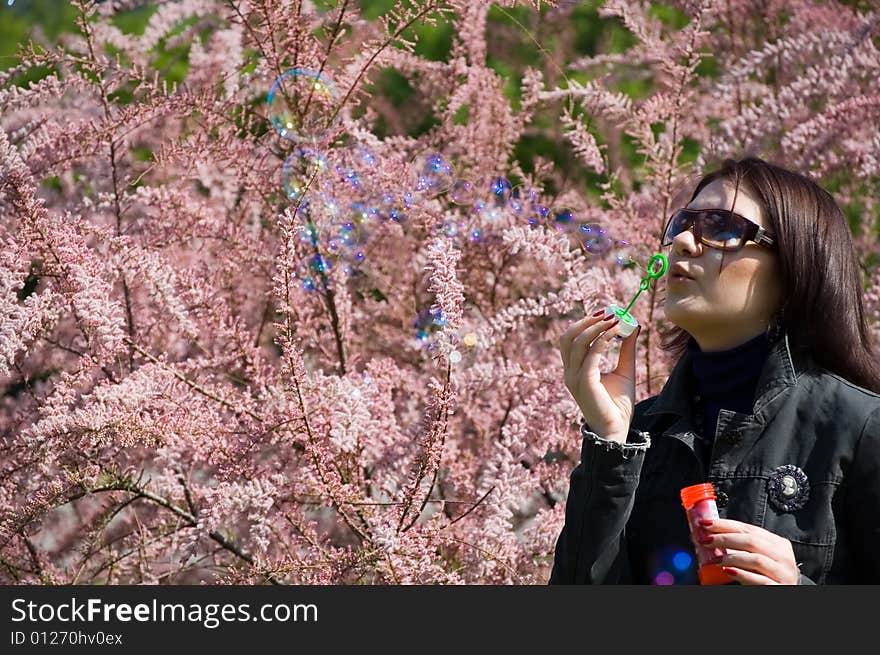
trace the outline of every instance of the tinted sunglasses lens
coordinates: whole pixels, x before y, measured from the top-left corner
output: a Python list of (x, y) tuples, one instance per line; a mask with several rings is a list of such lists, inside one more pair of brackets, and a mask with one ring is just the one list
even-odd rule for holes
[(675, 237), (686, 229), (690, 225), (689, 217), (683, 212), (679, 210), (671, 217), (668, 223), (667, 228), (662, 240), (661, 245), (665, 246), (670, 245)]
[(702, 241), (712, 247), (720, 249), (738, 249), (742, 244), (746, 227), (745, 223), (729, 212), (708, 211), (700, 213)]

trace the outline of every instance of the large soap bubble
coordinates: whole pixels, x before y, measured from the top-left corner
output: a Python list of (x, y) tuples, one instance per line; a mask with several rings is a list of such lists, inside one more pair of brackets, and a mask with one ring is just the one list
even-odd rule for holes
[(454, 171), (451, 163), (440, 152), (432, 151), (416, 156), (411, 165), (411, 182), (415, 191), (429, 197), (438, 195), (450, 189), (454, 182)]
[(276, 79), (271, 88), (267, 98), (270, 120), (281, 136), (296, 142), (317, 143), (326, 137), (331, 127), (339, 121), (339, 107), (338, 96), (335, 85), (327, 74), (306, 68), (296, 68), (286, 72)]

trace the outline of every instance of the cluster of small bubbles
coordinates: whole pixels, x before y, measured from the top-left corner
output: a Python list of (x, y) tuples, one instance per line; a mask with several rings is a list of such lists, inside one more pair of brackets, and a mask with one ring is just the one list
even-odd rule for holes
[(430, 339), (433, 333), (442, 327), (446, 325), (447, 321), (445, 316), (440, 308), (434, 306), (421, 309), (412, 325), (416, 330), (416, 338), (420, 344), (426, 344)]
[(338, 96), (335, 85), (327, 74), (307, 68), (295, 68), (284, 73), (276, 79), (271, 88), (267, 98), (270, 120), (280, 135), (295, 142), (305, 142), (316, 143), (325, 138), (330, 128), (339, 121)]

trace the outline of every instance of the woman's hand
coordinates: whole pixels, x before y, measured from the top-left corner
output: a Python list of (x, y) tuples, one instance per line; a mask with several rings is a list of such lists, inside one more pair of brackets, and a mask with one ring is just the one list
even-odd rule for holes
[(608, 320), (603, 320), (601, 311), (597, 315), (589, 316), (575, 322), (559, 339), (559, 347), (564, 367), (566, 386), (579, 406), (589, 427), (601, 437), (625, 443), (633, 413), (635, 394), (635, 361), (637, 330), (623, 341), (617, 366), (612, 372), (602, 374), (599, 367), (601, 354), (610, 347), (613, 337), (619, 333), (615, 315)]
[(729, 550), (720, 561), (724, 571), (743, 584), (752, 585), (799, 584), (799, 572), (791, 543), (788, 539), (755, 525), (730, 519), (714, 519), (698, 521), (704, 539), (711, 536), (711, 542), (707, 541), (703, 544), (715, 548), (724, 548)]

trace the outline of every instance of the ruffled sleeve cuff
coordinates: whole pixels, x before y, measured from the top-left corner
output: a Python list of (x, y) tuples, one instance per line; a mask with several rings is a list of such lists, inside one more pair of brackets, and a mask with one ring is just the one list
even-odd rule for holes
[(585, 421), (582, 421), (581, 430), (581, 434), (585, 439), (598, 445), (604, 446), (607, 451), (613, 450), (617, 450), (621, 452), (625, 458), (634, 453), (647, 450), (650, 446), (650, 436), (648, 432), (634, 429), (630, 427), (625, 443), (609, 440), (601, 437), (591, 430)]

